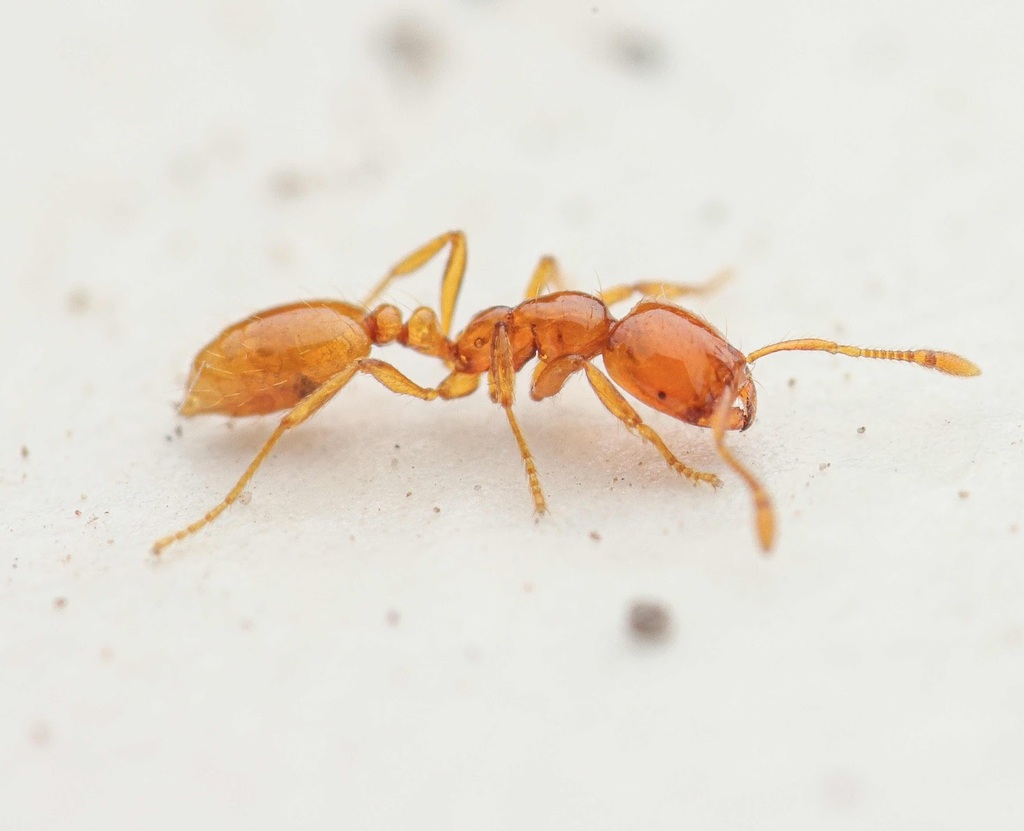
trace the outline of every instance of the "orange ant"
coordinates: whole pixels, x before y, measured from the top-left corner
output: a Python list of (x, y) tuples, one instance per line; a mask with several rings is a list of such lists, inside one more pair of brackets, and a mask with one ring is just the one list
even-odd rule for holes
[[(228, 327), (199, 352), (194, 361), (180, 414), (188, 416), (211, 413), (237, 417), (289, 410), (227, 496), (199, 520), (154, 544), (153, 553), (202, 529), (234, 502), (283, 434), (312, 417), (359, 373), (369, 374), (389, 390), (425, 400), (461, 398), (474, 392), (486, 372), (491, 399), (504, 409), (524, 462), (536, 513), (545, 513), (546, 505), (534, 460), (513, 411), (515, 375), (533, 358), (539, 360), (532, 377), (531, 397), (538, 401), (557, 394), (572, 374), (583, 372), (603, 405), (629, 428), (654, 445), (672, 468), (690, 480), (720, 487), (722, 481), (713, 473), (698, 471), (681, 462), (631, 406), (615, 384), (657, 411), (694, 425), (711, 429), (719, 456), (747, 483), (753, 498), (759, 542), (766, 552), (774, 544), (775, 522), (771, 499), (761, 483), (724, 445), (726, 430), (746, 430), (755, 419), (756, 395), (749, 364), (769, 354), (785, 351), (814, 351), (912, 363), (957, 376), (977, 376), (981, 370), (967, 359), (948, 352), (865, 349), (812, 338), (774, 343), (744, 356), (707, 322), (691, 312), (666, 302), (644, 299), (621, 319), (614, 319), (608, 307), (635, 295), (668, 298), (705, 294), (727, 277), (726, 271), (700, 286), (647, 281), (617, 286), (594, 295), (566, 290), (555, 259), (542, 257), (529, 283), (525, 300), (516, 307), (496, 306), (478, 313), (454, 340), (448, 336), (467, 261), (465, 235), (455, 231), (442, 234), (406, 257), (386, 274), (361, 306), (326, 299), (275, 307)], [(441, 284), (440, 319), (429, 307), (416, 308), (404, 323), (399, 309), (387, 303), (367, 311), (393, 280), (420, 268), (447, 247), (449, 252)], [(388, 363), (369, 356), (373, 346), (396, 343), (442, 360), (451, 372), (435, 389), (419, 386)], [(592, 362), (600, 355), (608, 375)]]

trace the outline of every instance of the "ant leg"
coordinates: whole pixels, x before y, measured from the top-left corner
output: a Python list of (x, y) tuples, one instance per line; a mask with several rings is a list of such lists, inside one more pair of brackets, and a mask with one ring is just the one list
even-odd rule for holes
[(394, 266), (378, 283), (370, 292), (363, 304), (367, 309), (380, 296), (394, 279), (412, 273), (423, 266), (446, 246), (449, 246), (449, 254), (445, 267), (442, 282), (440, 304), (441, 330), (445, 337), (449, 334), (456, 301), (461, 288), (467, 261), (466, 241), (464, 233), (460, 231), (451, 231), (440, 235), (410, 254)]
[(718, 289), (734, 275), (732, 269), (726, 268), (718, 272), (703, 283), (691, 284), (651, 281), (645, 281), (615, 286), (600, 292), (597, 296), (608, 306), (628, 299), (636, 293), (644, 296), (673, 299), (689, 295), (707, 295)]
[(715, 474), (696, 470), (684, 464), (673, 454), (659, 434), (642, 421), (639, 415), (618, 390), (610, 379), (589, 361), (579, 356), (567, 356), (543, 365), (535, 373), (530, 396), (536, 400), (541, 400), (558, 392), (570, 376), (579, 370), (584, 370), (591, 386), (604, 406), (630, 429), (636, 431), (640, 436), (654, 445), (672, 469), (696, 483), (705, 482), (716, 488), (723, 483)]
[(329, 379), (311, 394), (296, 404), (281, 420), (278, 426), (262, 447), (235, 485), (223, 500), (200, 519), (181, 530), (157, 541), (152, 548), (154, 554), (159, 554), (169, 545), (197, 532), (215, 519), (237, 499), (275, 445), (286, 432), (306, 421), (336, 395), (352, 378), (357, 372), (369, 374), (391, 391), (431, 401), (439, 395), (437, 390), (421, 387), (413, 382), (391, 365), (375, 359), (363, 358), (352, 363)]
[(530, 300), (538, 297), (552, 287), (558, 291), (566, 290), (565, 280), (555, 258), (551, 256), (543, 256), (539, 262), (529, 282), (525, 292), (525, 299)]
[(471, 394), (478, 388), (480, 380), (480, 374), (453, 372), (444, 379), (437, 389), (440, 397), (445, 400), (465, 397)]
[(491, 357), (491, 366), (488, 377), (491, 399), (503, 407), (516, 440), (524, 463), (535, 507), (535, 512), (539, 514), (547, 513), (546, 503), (533, 457), (512, 410), (515, 388), (515, 371), (512, 348), (505, 323), (499, 323), (495, 328), (492, 344)]
[(952, 353), (928, 350), (900, 351), (894, 350), (866, 349), (854, 346), (844, 345), (821, 339), (808, 338), (779, 342), (759, 349), (747, 356), (747, 362), (751, 363), (769, 354), (785, 351), (820, 351), (849, 356), (909, 362), (928, 368), (933, 368), (945, 373), (963, 377), (981, 375), (981, 370), (974, 363), (958, 355)]
[(769, 552), (773, 544), (775, 533), (775, 521), (771, 498), (758, 479), (737, 460), (724, 444), (724, 437), (731, 409), (737, 393), (734, 388), (727, 388), (724, 392), (713, 416), (712, 425), (714, 439), (719, 455), (746, 483), (751, 491), (754, 503), (757, 529), (760, 544), (765, 553)]

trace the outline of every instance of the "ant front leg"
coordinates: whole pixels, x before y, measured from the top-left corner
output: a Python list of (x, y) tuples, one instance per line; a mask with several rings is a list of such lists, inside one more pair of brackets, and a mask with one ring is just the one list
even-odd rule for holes
[(652, 281), (643, 281), (615, 286), (600, 292), (597, 296), (608, 306), (628, 299), (636, 294), (643, 296), (674, 299), (686, 296), (704, 296), (717, 290), (733, 276), (733, 269), (727, 268), (718, 272), (703, 283), (692, 284)]
[(343, 389), (357, 372), (368, 374), (391, 391), (431, 401), (439, 396), (438, 390), (420, 387), (388, 363), (370, 358), (363, 358), (352, 363), (323, 383), (320, 387), (297, 403), (281, 420), (278, 426), (259, 451), (239, 480), (223, 500), (200, 519), (181, 530), (157, 541), (153, 547), (153, 553), (159, 555), (168, 545), (192, 535), (210, 523), (236, 501), (273, 448), (288, 430), (295, 428), (310, 418)]
[(491, 399), (503, 407), (516, 440), (524, 463), (533, 499), (536, 513), (542, 514), (547, 512), (546, 503), (534, 459), (512, 410), (515, 388), (515, 370), (513, 352), (506, 325), (500, 322), (495, 328), (491, 348), (491, 364), (488, 377)]
[(461, 231), (452, 231), (440, 235), (407, 256), (393, 267), (370, 292), (363, 305), (368, 308), (396, 278), (407, 275), (419, 269), (441, 251), (445, 246), (449, 246), (449, 253), (442, 280), (440, 308), (441, 332), (445, 337), (449, 336), (455, 306), (465, 273), (467, 258), (467, 248), (465, 234)]
[(610, 379), (589, 361), (579, 356), (566, 356), (547, 363), (539, 364), (534, 374), (530, 397), (538, 401), (558, 393), (571, 375), (581, 370), (585, 371), (589, 383), (603, 405), (625, 425), (655, 446), (669, 465), (677, 472), (696, 483), (703, 482), (710, 484), (715, 489), (723, 483), (715, 474), (696, 470), (684, 464), (673, 454), (659, 434), (647, 425), (619, 391)]
[(735, 388), (727, 387), (723, 392), (712, 419), (712, 429), (717, 450), (722, 459), (743, 479), (750, 489), (755, 509), (755, 521), (762, 550), (766, 553), (770, 552), (775, 536), (775, 516), (771, 498), (761, 483), (746, 467), (742, 465), (725, 445), (724, 438), (737, 392)]

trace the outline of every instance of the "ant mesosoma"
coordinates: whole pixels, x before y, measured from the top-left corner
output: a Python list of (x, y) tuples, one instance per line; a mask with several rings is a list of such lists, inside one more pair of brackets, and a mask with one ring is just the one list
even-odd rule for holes
[[(457, 338), (448, 337), (466, 266), (466, 240), (460, 231), (440, 235), (402, 260), (378, 283), (362, 306), (327, 299), (274, 307), (228, 327), (197, 354), (192, 367), (181, 415), (217, 414), (238, 417), (289, 410), (227, 496), (199, 520), (154, 544), (153, 553), (202, 529), (234, 502), (283, 434), (307, 420), (336, 395), (358, 373), (368, 374), (393, 392), (426, 400), (460, 398), (473, 393), (486, 373), (491, 399), (504, 409), (524, 462), (536, 512), (547, 510), (534, 459), (513, 412), (515, 375), (534, 357), (538, 362), (532, 377), (531, 398), (539, 401), (558, 393), (571, 375), (582, 371), (603, 405), (629, 428), (654, 445), (671, 467), (691, 481), (721, 486), (716, 474), (695, 470), (679, 460), (622, 395), (620, 388), (654, 409), (685, 422), (711, 429), (719, 456), (747, 483), (753, 498), (760, 546), (768, 552), (776, 535), (772, 502), (764, 487), (724, 444), (726, 430), (746, 430), (755, 418), (757, 400), (749, 364), (769, 354), (785, 351), (814, 351), (912, 363), (957, 376), (978, 376), (980, 369), (965, 358), (948, 352), (865, 349), (810, 337), (770, 344), (745, 356), (702, 318), (664, 300), (707, 293), (725, 278), (725, 272), (702, 285), (642, 282), (608, 288), (596, 295), (566, 290), (554, 258), (542, 257), (528, 285), (525, 300), (516, 307), (496, 306), (476, 314)], [(394, 279), (418, 270), (447, 246), (448, 255), (441, 286), (440, 319), (429, 307), (416, 308), (404, 323), (399, 309), (387, 303), (368, 310)], [(397, 343), (442, 360), (451, 372), (436, 388), (418, 386), (389, 363), (370, 357), (373, 346)], [(643, 299), (619, 320), (612, 316), (608, 307), (636, 295), (661, 300)], [(608, 374), (593, 364), (600, 355)]]

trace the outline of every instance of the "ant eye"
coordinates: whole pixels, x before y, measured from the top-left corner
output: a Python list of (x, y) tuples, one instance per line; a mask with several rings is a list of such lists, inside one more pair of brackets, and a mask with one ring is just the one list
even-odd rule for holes
[(479, 349), (485, 345), (486, 341), (484, 337), (478, 337), (474, 342), (474, 346)]

